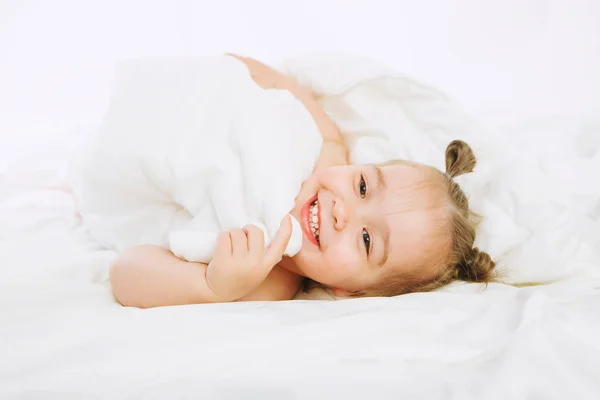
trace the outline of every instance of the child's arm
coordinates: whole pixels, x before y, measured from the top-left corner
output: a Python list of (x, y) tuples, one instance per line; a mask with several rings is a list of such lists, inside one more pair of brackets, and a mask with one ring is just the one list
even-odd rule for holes
[(122, 305), (142, 308), (189, 304), (227, 302), (239, 300), (278, 300), (291, 299), (297, 289), (280, 271), (273, 271), (274, 266), (280, 261), (291, 235), (292, 227), (291, 222), (287, 216), (269, 246), (265, 249), (263, 232), (258, 228), (251, 226), (220, 234), (213, 260), (208, 264), (188, 262), (174, 256), (169, 250), (156, 246), (137, 246), (123, 253), (111, 266), (110, 275), (113, 292)]
[(284, 75), (278, 71), (263, 63), (253, 59), (232, 54), (228, 54), (244, 63), (248, 68), (252, 78), (258, 85), (265, 89), (274, 89), (287, 90), (300, 101), (311, 115), (323, 139), (323, 144), (320, 156), (315, 167), (315, 171), (326, 166), (345, 165), (349, 164), (347, 149), (345, 145), (341, 134), (337, 126), (317, 102), (312, 92), (301, 85), (296, 79)]
[(144, 308), (188, 304), (217, 302), (218, 300), (207, 285), (206, 276), (207, 264), (187, 262), (174, 256), (169, 250), (158, 246), (145, 245), (134, 247), (126, 251), (111, 265), (110, 278), (113, 292), (118, 301), (125, 306)]
[(323, 142), (320, 155), (314, 169), (315, 171), (325, 167), (348, 164), (348, 152), (339, 129), (315, 99), (312, 92), (303, 87), (294, 78), (284, 77), (280, 86), (290, 91), (304, 106), (311, 115), (317, 126), (323, 139)]

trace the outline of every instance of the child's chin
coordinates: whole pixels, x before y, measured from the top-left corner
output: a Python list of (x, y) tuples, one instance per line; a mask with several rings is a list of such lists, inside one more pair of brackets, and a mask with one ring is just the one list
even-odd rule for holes
[[(303, 245), (300, 251), (292, 258), (297, 267), (303, 271), (309, 272), (309, 273), (315, 270), (318, 270), (318, 266), (321, 264), (315, 256), (314, 253), (314, 249), (306, 249)], [(308, 244), (311, 246), (313, 244)]]
[(308, 260), (317, 261), (313, 259), (319, 254), (320, 250), (312, 241), (304, 236), (301, 247), (299, 251), (296, 256), (296, 257), (300, 256), (302, 258), (307, 262)]

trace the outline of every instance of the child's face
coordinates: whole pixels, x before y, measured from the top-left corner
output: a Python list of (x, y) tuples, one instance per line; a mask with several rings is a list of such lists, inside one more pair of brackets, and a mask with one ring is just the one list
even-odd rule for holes
[[(392, 272), (422, 274), (424, 280), (432, 278), (436, 272), (432, 267), (428, 270), (415, 271), (439, 246), (435, 246), (436, 235), (440, 230), (441, 207), (444, 193), (432, 184), (431, 172), (419, 165), (392, 165), (380, 167), (353, 165), (327, 168), (314, 174), (305, 184), (297, 199), (292, 215), (300, 221), (304, 231), (302, 247), (294, 259), (298, 272), (325, 285), (347, 291), (362, 290), (378, 282)], [(318, 200), (316, 207), (313, 200)]]

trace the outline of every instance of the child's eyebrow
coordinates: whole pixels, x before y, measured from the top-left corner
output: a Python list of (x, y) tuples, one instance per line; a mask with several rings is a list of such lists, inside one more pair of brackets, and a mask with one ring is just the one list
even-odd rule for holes
[(380, 267), (384, 265), (385, 265), (386, 262), (388, 258), (389, 252), (389, 230), (386, 223), (385, 228), (383, 234), (384, 243), (384, 247), (383, 254), (378, 264)]

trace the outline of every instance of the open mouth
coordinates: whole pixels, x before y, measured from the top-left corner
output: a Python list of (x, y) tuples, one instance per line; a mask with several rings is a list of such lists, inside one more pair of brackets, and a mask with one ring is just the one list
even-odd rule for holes
[(319, 239), (320, 229), (319, 209), (319, 205), (318, 200), (315, 200), (310, 206), (309, 220), (309, 224), (311, 232), (316, 241), (320, 243)]
[(320, 247), (320, 211), (318, 198), (316, 195), (309, 199), (303, 208), (302, 212), (303, 228), (306, 235), (313, 244)]

